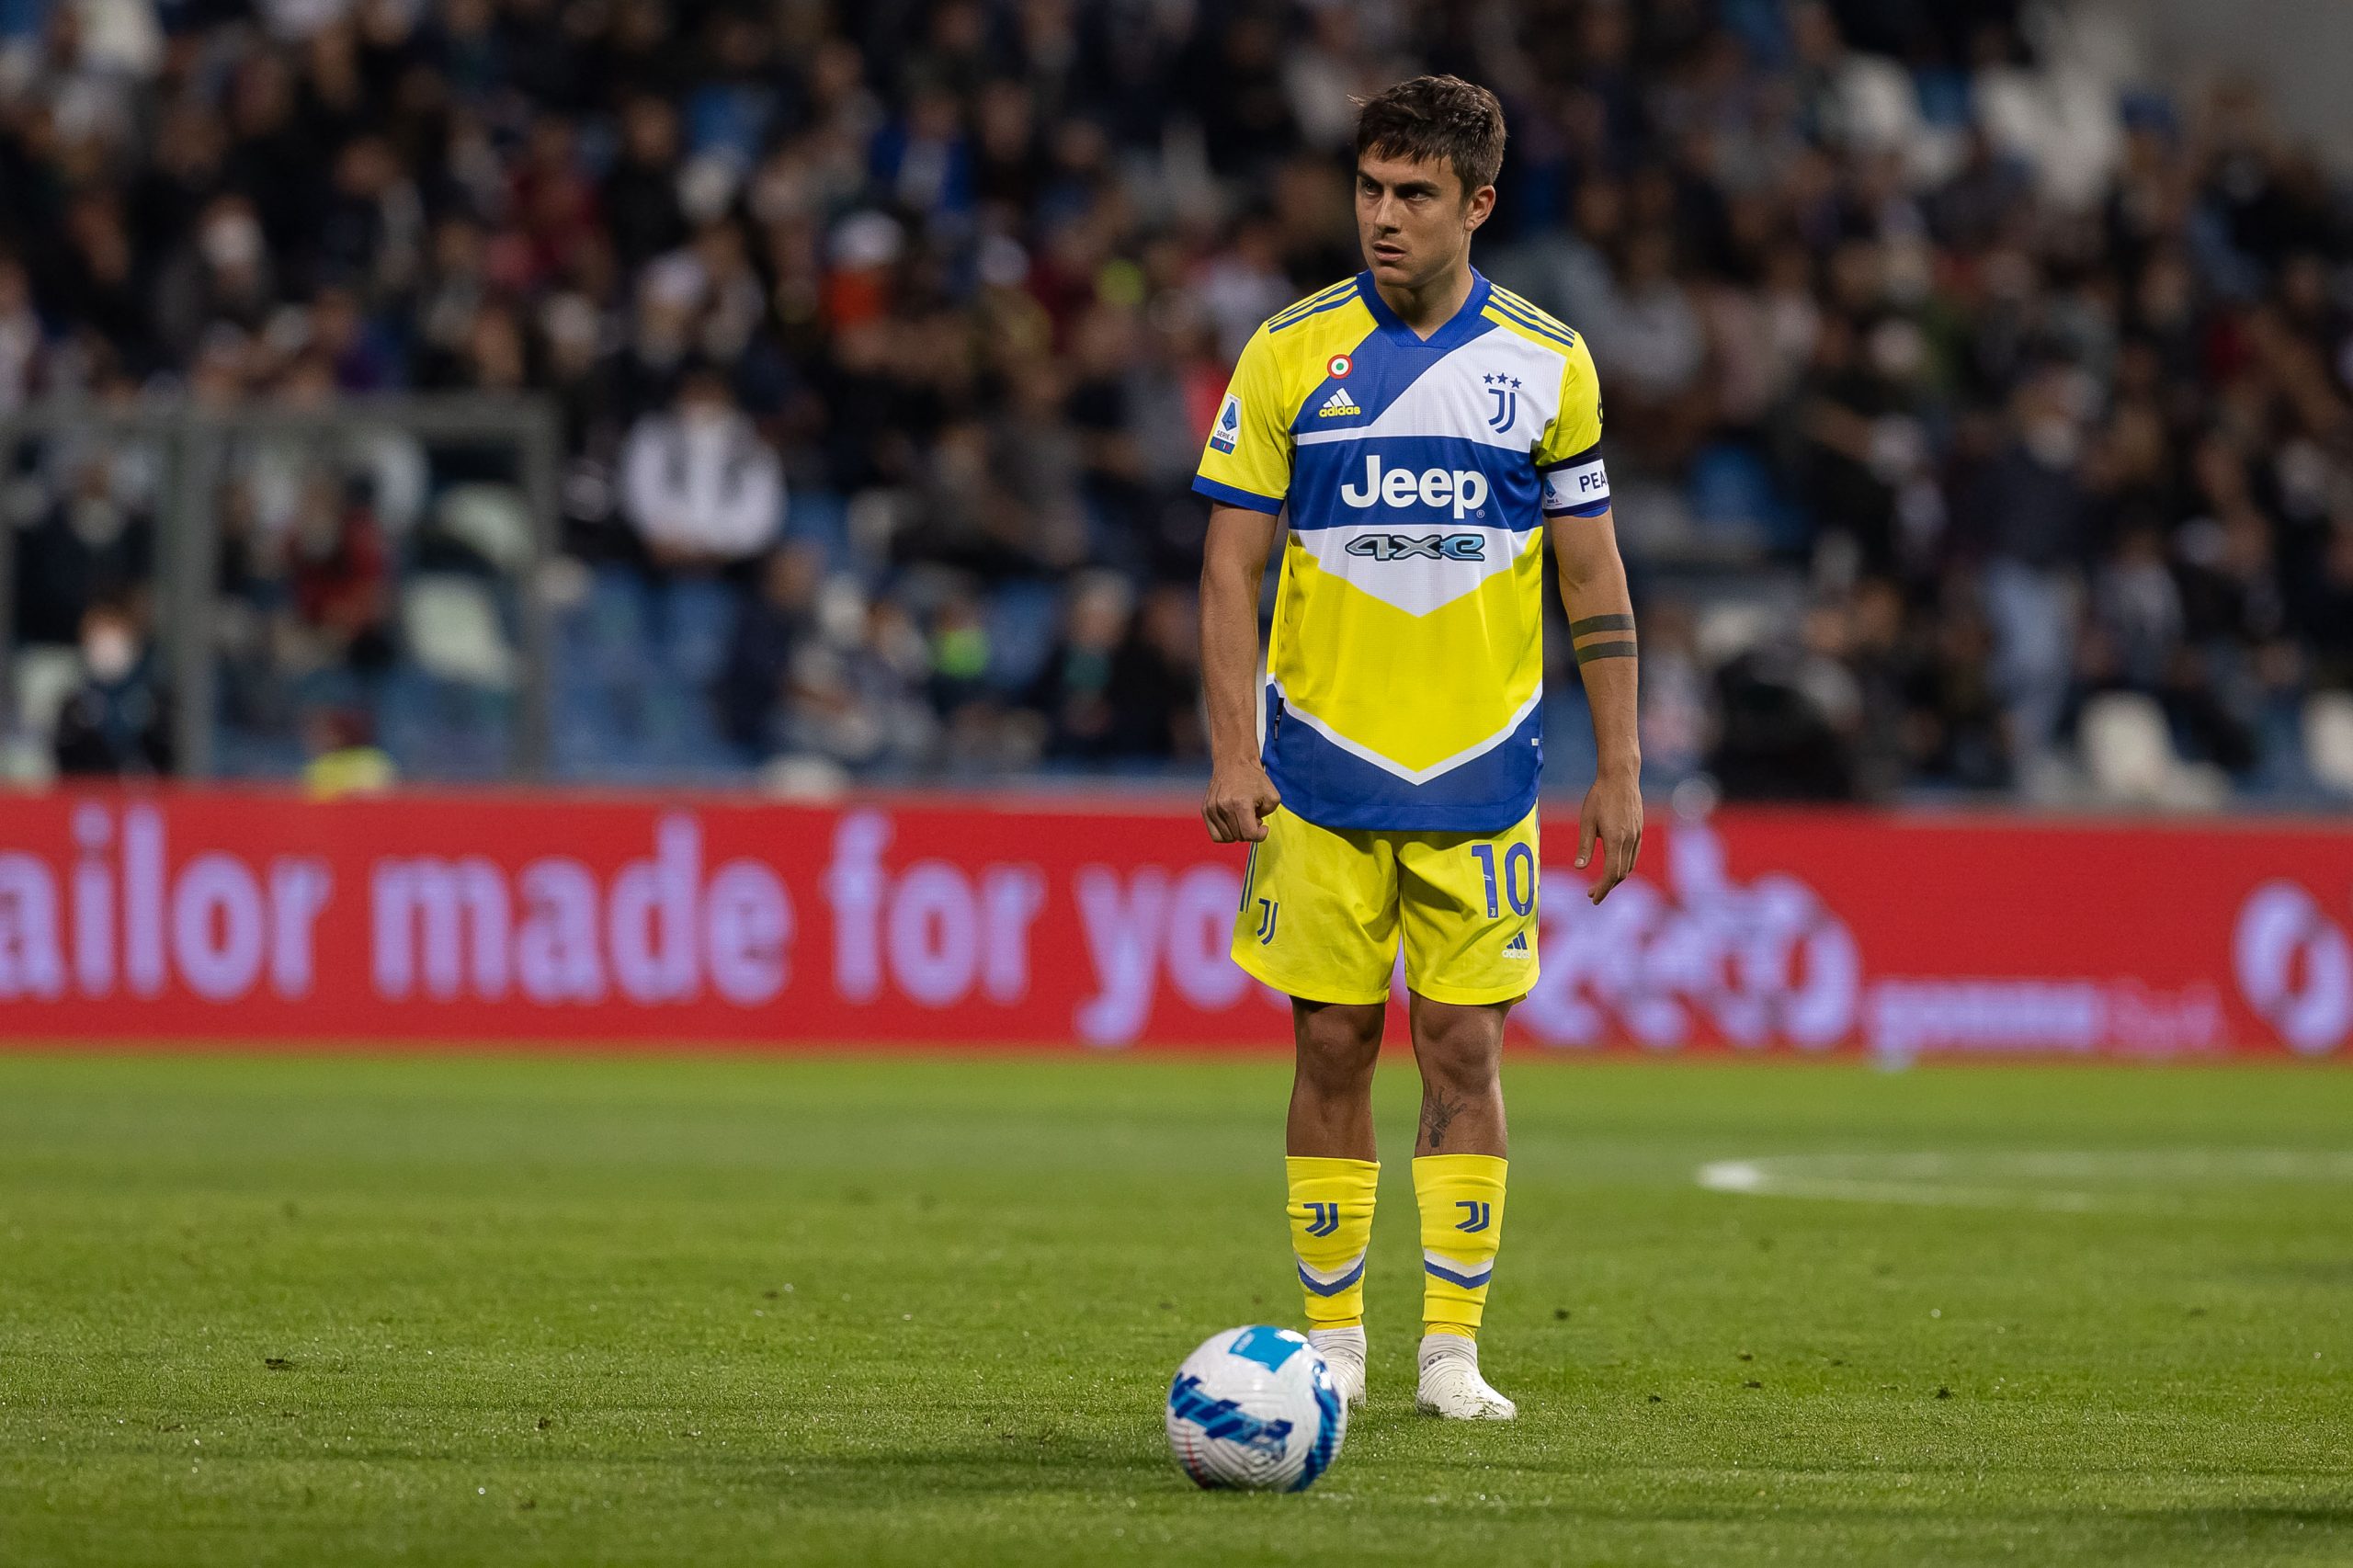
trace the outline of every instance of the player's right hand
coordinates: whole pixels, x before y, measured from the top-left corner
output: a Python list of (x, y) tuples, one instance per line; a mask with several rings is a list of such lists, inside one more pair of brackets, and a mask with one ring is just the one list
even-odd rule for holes
[(1266, 818), (1280, 806), (1280, 797), (1262, 766), (1255, 757), (1245, 764), (1215, 767), (1201, 812), (1213, 842), (1222, 844), (1239, 841), (1258, 842), (1267, 838)]

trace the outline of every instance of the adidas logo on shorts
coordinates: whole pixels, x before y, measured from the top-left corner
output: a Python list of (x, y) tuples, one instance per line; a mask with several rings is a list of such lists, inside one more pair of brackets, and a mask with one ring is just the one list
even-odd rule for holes
[(1355, 403), (1344, 386), (1335, 390), (1319, 409), (1319, 418), (1359, 415), (1362, 411), (1359, 405)]

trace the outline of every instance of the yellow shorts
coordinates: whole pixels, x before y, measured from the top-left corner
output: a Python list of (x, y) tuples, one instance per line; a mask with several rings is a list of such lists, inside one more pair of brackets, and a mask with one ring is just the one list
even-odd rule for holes
[(1327, 1003), (1370, 1004), (1387, 999), (1402, 929), (1408, 986), (1442, 1004), (1480, 1005), (1518, 999), (1529, 992), (1537, 977), (1539, 842), (1536, 812), (1498, 835), (1325, 829), (1281, 809), (1267, 821), (1267, 838), (1252, 847), (1232, 945), (1234, 960), (1248, 973), (1293, 997)]

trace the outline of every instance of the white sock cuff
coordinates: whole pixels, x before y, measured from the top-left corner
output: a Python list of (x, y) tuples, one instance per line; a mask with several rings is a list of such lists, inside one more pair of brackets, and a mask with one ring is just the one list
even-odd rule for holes
[(1310, 1344), (1320, 1355), (1336, 1349), (1351, 1353), (1360, 1360), (1366, 1356), (1368, 1342), (1364, 1327), (1360, 1324), (1347, 1327), (1310, 1329), (1307, 1335)]
[(1426, 1369), (1436, 1360), (1450, 1358), (1467, 1361), (1475, 1369), (1478, 1361), (1477, 1341), (1465, 1335), (1445, 1333), (1428, 1333), (1421, 1338), (1417, 1354), (1417, 1367)]

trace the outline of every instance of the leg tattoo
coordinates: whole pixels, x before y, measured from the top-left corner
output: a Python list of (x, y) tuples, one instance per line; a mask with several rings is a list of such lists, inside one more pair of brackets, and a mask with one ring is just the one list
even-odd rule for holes
[(1461, 1097), (1449, 1098), (1443, 1089), (1428, 1088), (1424, 1095), (1423, 1130), (1429, 1147), (1434, 1150), (1443, 1147), (1445, 1137), (1453, 1120), (1466, 1107), (1467, 1102)]

